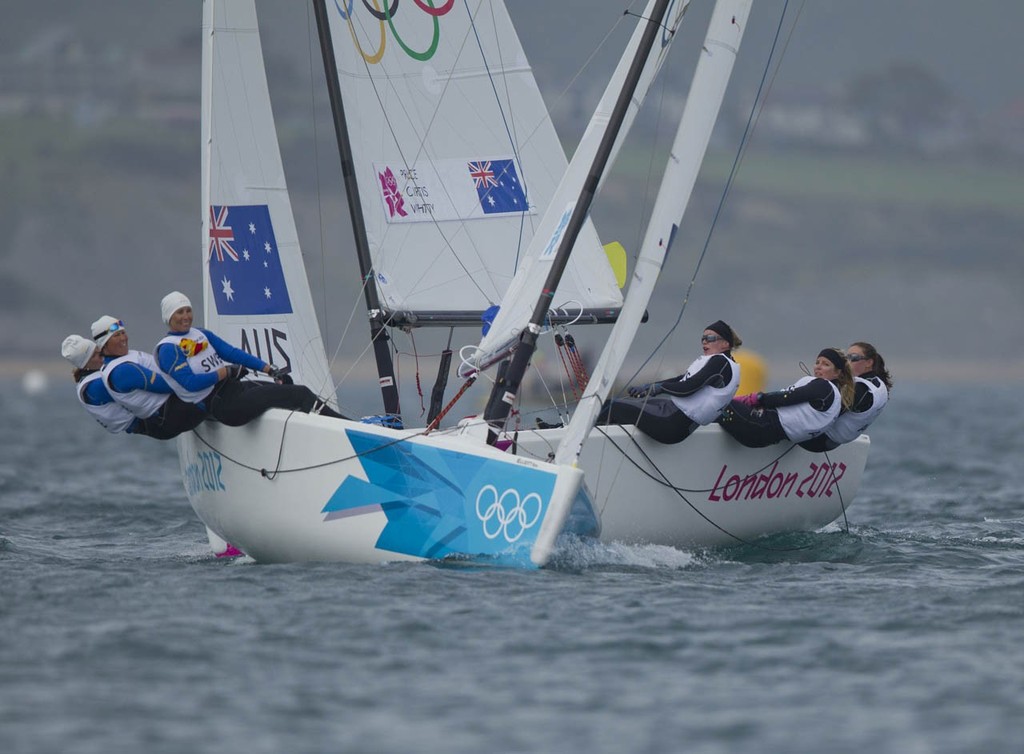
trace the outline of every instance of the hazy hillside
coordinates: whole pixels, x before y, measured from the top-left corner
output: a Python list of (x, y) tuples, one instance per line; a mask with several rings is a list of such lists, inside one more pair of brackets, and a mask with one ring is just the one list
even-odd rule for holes
[[(966, 159), (920, 154), (783, 150), (764, 144), (756, 134), (719, 221), (682, 324), (679, 348), (691, 353), (693, 334), (704, 322), (723, 317), (734, 323), (749, 345), (783, 362), (809, 357), (823, 344), (872, 339), (886, 352), (951, 373), (1009, 352), (1013, 362), (1024, 349), (1020, 238), (1024, 236), (1024, 171), (1019, 160)], [(41, 30), (62, 26), (107, 51), (153, 49), (140, 70), (126, 72), (113, 51), (106, 64), (139, 87), (166, 65), (168, 94), (132, 88), (127, 101), (160, 112), (162, 120), (69, 120), (42, 112), (14, 118), (0, 113), (0, 322), (8, 336), (7, 356), (53, 357), (62, 336), (106, 312), (130, 319), (134, 344), (148, 347), (159, 335), (158, 300), (173, 287), (198, 295), (199, 217), (199, 128), (187, 107), (199, 108), (197, 64), (199, 3), (163, 3), (144, 8), (127, 0), (22, 4), (0, 32), (7, 63)], [(808, 6), (774, 85), (778, 88), (820, 87), (893, 60), (918, 60), (949, 84), (964, 101), (988, 108), (1010, 99), (1023, 80), (981, 74), (1004, 69), (997, 38), (1024, 24), (1024, 3), (978, 2), (976, 19), (1000, 10), (999, 25), (952, 25), (962, 5), (938, 0), (928, 4), (867, 2), (830, 9)], [(295, 3), (262, 3), (268, 53), (284, 72), (270, 77), (277, 102), (306, 107), (279, 113), (300, 233), (331, 344), (348, 322), (357, 288), (355, 265), (333, 250), (346, 248), (349, 239), (333, 141), (320, 100), (308, 101), (310, 57), (305, 18), (288, 16)], [(584, 0), (556, 4), (533, 0), (508, 3), (550, 100), (558, 108), (586, 50), (599, 41), (610, 20)], [(724, 133), (707, 165), (640, 345), (651, 346), (674, 321), (711, 223), (735, 147), (735, 133)], [(592, 214), (603, 237), (635, 249), (664, 154), (654, 118), (643, 122)], [(770, 43), (780, 2), (758, 4), (730, 106), (737, 110), (759, 81), (758, 56)], [(615, 60), (606, 54), (593, 63), (571, 89), (591, 92)], [(685, 48), (666, 76), (672, 84), (689, 77)], [(915, 27), (913, 37), (896, 42), (898, 28)], [(567, 130), (569, 142), (585, 123), (574, 119)], [(312, 106), (318, 113), (316, 132), (305, 116)], [(345, 353), (363, 348), (358, 336), (345, 345)], [(623, 44), (625, 25), (606, 44)], [(626, 3), (610, 3), (618, 17)]]

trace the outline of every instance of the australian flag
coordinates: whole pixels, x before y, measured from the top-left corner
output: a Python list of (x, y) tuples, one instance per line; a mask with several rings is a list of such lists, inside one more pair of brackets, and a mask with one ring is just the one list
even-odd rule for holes
[(509, 159), (500, 160), (482, 160), (468, 163), (468, 170), (473, 180), (484, 214), (492, 214), (528, 211), (525, 193), (516, 172), (513, 160)]
[(214, 206), (210, 207), (208, 264), (217, 312), (222, 315), (257, 315), (290, 313), (292, 309), (269, 212), (268, 205)]

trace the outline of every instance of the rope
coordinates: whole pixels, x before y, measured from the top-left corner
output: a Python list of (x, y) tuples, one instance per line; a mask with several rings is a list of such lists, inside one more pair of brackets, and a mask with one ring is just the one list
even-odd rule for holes
[(457, 393), (453, 397), (449, 403), (444, 407), (438, 415), (426, 428), (422, 434), (425, 435), (431, 432), (439, 426), (440, 422), (443, 418), (457, 402), (468, 389), (477, 379), (476, 375), (469, 377)]
[[(629, 435), (636, 448), (661, 477), (665, 481), (661, 482), (644, 470), (623, 451), (603, 430), (599, 430), (611, 443), (615, 447), (643, 473), (660, 484), (673, 490), (691, 510), (713, 527), (735, 541), (745, 545), (770, 552), (791, 552), (811, 549), (810, 545), (782, 548), (770, 547), (734, 534), (711, 519), (698, 508), (685, 496), (682, 492), (706, 492), (711, 490), (688, 490), (674, 486), (661, 470), (643, 450), (632, 435)], [(772, 462), (776, 462), (794, 449), (797, 445), (793, 445)], [(754, 473), (758, 473), (772, 464), (767, 464)]]

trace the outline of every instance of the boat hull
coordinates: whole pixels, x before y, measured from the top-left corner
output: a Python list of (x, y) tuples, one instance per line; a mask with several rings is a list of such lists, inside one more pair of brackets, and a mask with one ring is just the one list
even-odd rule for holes
[(577, 470), (503, 453), (470, 436), (424, 436), (415, 432), (399, 432), (356, 422), (272, 410), (246, 426), (234, 428), (208, 422), (178, 439), (179, 459), (187, 493), (195, 511), (210, 531), (261, 562), (336, 561), (359, 563), (465, 557), (518, 566), (543, 565), (564, 530), (583, 536), (597, 536), (599, 526)]
[[(601, 541), (666, 545), (679, 548), (741, 544), (772, 533), (816, 530), (842, 517), (858, 492), (870, 445), (867, 435), (826, 454), (810, 453), (788, 442), (756, 450), (741, 446), (716, 425), (701, 427), (681, 444), (667, 445), (655, 442), (634, 427), (600, 426), (592, 432), (579, 459), (591, 497), (601, 519)], [(519, 434), (519, 445), (523, 453), (544, 458), (558, 443), (563, 429), (552, 429)]]

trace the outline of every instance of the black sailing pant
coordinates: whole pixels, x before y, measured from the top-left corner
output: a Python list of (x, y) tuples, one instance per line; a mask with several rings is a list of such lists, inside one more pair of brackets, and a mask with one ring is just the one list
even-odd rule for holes
[[(220, 422), (228, 426), (241, 426), (253, 420), (270, 408), (279, 408), (309, 413), (319, 399), (309, 388), (301, 385), (292, 385), (261, 381), (248, 381), (228, 380), (219, 384), (207, 400), (210, 415)], [(346, 418), (325, 405), (320, 411), (322, 415), (338, 418)]]
[(660, 443), (672, 444), (680, 442), (687, 438), (699, 425), (677, 408), (670, 398), (653, 397), (645, 399), (624, 398), (606, 401), (595, 423), (599, 424), (634, 425), (645, 434)]
[(133, 430), (132, 434), (141, 434), (161, 440), (171, 439), (184, 432), (191, 431), (207, 417), (206, 411), (194, 404), (183, 401), (175, 394), (171, 394), (158, 412), (144, 420), (140, 420), (140, 426)]
[(799, 443), (802, 448), (811, 452), (824, 452), (838, 448), (840, 444), (832, 440), (827, 435), (823, 434), (809, 440)]
[(779, 420), (777, 410), (768, 408), (753, 408), (743, 403), (731, 401), (716, 421), (723, 429), (742, 445), (753, 448), (769, 446), (788, 439)]

